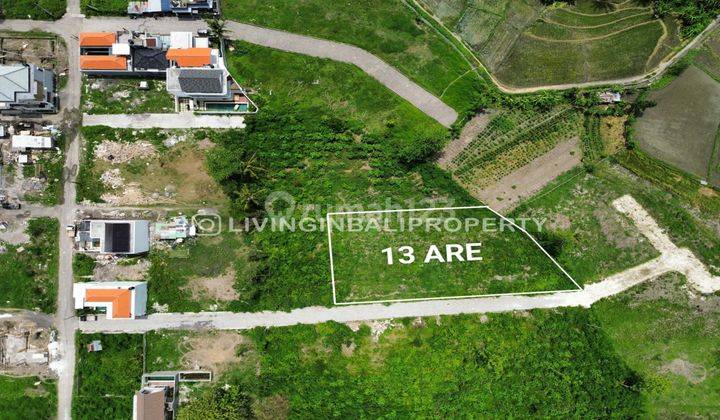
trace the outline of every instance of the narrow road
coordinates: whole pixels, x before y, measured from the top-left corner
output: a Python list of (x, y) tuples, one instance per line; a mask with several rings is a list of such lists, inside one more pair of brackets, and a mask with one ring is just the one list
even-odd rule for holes
[(177, 129), (204, 128), (245, 128), (244, 118), (237, 116), (207, 115), (197, 115), (193, 113), (188, 112), (184, 113), (144, 114), (125, 114), (95, 115), (84, 114), (82, 122), (83, 126), (103, 125), (115, 128), (130, 128), (137, 129), (154, 128)]

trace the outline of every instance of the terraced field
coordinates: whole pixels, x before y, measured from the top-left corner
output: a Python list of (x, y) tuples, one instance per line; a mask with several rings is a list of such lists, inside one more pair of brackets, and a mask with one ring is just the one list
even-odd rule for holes
[(581, 121), (581, 116), (570, 107), (559, 107), (547, 112), (537, 112), (515, 111), (503, 113), (494, 118), (484, 130), (461, 152), (448, 163), (447, 168), (459, 182), (473, 194), (477, 195), (483, 189), (547, 152), (560, 142), (572, 138), (578, 134)]
[(523, 87), (595, 81), (628, 77), (641, 74), (657, 65), (681, 43), (676, 22), (671, 19), (660, 20), (654, 17), (652, 9), (632, 0), (611, 2), (602, 7), (592, 0), (578, 0), (575, 5), (552, 6), (545, 8), (539, 2), (532, 0), (424, 0), (423, 5), (466, 42), (500, 81), (510, 86)]

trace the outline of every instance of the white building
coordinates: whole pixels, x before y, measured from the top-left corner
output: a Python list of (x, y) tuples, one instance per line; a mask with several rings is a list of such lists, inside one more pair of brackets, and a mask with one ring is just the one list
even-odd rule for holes
[(106, 314), (107, 319), (134, 319), (137, 317), (146, 315), (147, 293), (147, 282), (117, 281), (119, 282), (92, 282), (74, 283), (73, 288), (74, 305), (76, 310), (87, 308), (99, 309), (103, 310)]
[(83, 220), (79, 225), (75, 239), (78, 249), (85, 251), (92, 252), (133, 255), (148, 252), (150, 243), (149, 234), (149, 222), (145, 220)]
[(20, 152), (24, 152), (30, 149), (51, 149), (53, 146), (53, 141), (51, 137), (28, 135), (13, 135), (11, 139), (11, 147), (12, 151)]

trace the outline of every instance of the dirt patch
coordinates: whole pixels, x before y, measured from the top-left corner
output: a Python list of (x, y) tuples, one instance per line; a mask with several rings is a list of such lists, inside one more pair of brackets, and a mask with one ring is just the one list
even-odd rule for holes
[(116, 189), (120, 187), (124, 184), (124, 180), (122, 177), (118, 168), (116, 168), (105, 171), (100, 177), (101, 182), (106, 186), (112, 189)]
[(489, 206), (498, 211), (509, 211), (523, 199), (530, 196), (544, 187), (558, 176), (580, 164), (581, 154), (578, 138), (560, 143), (548, 152), (491, 185), (478, 192), (478, 197)]
[(371, 337), (373, 342), (376, 343), (378, 342), (380, 337), (383, 333), (394, 325), (392, 319), (385, 319), (387, 320), (364, 321), (355, 321), (347, 322), (346, 324), (352, 331), (357, 332), (362, 325), (367, 325), (371, 330)]
[(250, 345), (251, 341), (245, 337), (235, 332), (223, 331), (213, 331), (215, 332), (204, 334), (199, 334), (191, 338), (186, 342), (189, 349), (183, 356), (181, 362), (183, 366), (191, 367), (193, 369), (206, 369), (211, 370), (215, 376), (224, 371), (232, 364), (242, 361), (244, 357), (238, 355), (237, 349), (239, 345)]
[(607, 155), (611, 155), (616, 153), (625, 148), (625, 124), (627, 120), (627, 116), (609, 116), (601, 118), (600, 131), (600, 135), (603, 141), (604, 153)]
[(459, 136), (448, 144), (443, 150), (441, 155), (438, 159), (438, 163), (441, 167), (446, 168), (450, 162), (462, 152), (487, 126), (496, 114), (496, 111), (487, 111), (479, 114), (472, 118), (463, 128)]
[(552, 214), (547, 217), (547, 222), (546, 226), (552, 230), (568, 230), (572, 227), (572, 223), (569, 217), (563, 214)]
[(233, 287), (235, 283), (236, 276), (236, 272), (234, 268), (229, 268), (223, 275), (215, 277), (202, 277), (190, 279), (184, 288), (190, 291), (194, 300), (200, 300), (204, 298), (209, 298), (218, 301), (231, 301), (239, 299), (239, 293)]
[(702, 382), (706, 379), (707, 373), (706, 369), (701, 365), (694, 364), (684, 359), (675, 359), (670, 362), (662, 366), (659, 371), (661, 373), (671, 373), (683, 377), (693, 384), (697, 384)]
[(95, 147), (94, 154), (96, 158), (117, 164), (127, 163), (134, 159), (143, 158), (151, 158), (157, 155), (157, 150), (154, 145), (146, 141), (124, 142), (107, 141), (107, 139)]
[(699, 193), (704, 196), (712, 198), (717, 197), (718, 195), (717, 191), (711, 188), (710, 188), (703, 186), (699, 188)]
[(635, 247), (639, 244), (638, 236), (629, 232), (635, 232), (631, 227), (628, 222), (615, 212), (611, 212), (608, 208), (599, 208), (592, 212), (599, 225), (603, 234), (609, 242), (619, 249), (631, 249)]
[(129, 281), (139, 281), (145, 279), (150, 266), (150, 261), (146, 259), (142, 259), (133, 264), (125, 264), (115, 260), (106, 262), (99, 261), (96, 265), (93, 274), (93, 281), (120, 281), (124, 280)]

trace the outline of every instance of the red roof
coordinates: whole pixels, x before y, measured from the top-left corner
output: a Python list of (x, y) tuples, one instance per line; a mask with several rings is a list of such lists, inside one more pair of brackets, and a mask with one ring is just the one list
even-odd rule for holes
[(84, 70), (127, 70), (127, 59), (123, 57), (111, 55), (104, 56), (84, 55), (80, 57), (80, 68)]
[(117, 34), (113, 32), (85, 32), (80, 34), (80, 39), (79, 37), (81, 47), (111, 47), (113, 43), (115, 43), (117, 39)]
[(131, 291), (127, 289), (86, 289), (85, 302), (104, 303), (112, 303), (112, 318), (131, 318)]
[(211, 48), (186, 48), (180, 49), (176, 48), (172, 48), (167, 51), (166, 58), (176, 62), (179, 67), (201, 67), (211, 65)]

